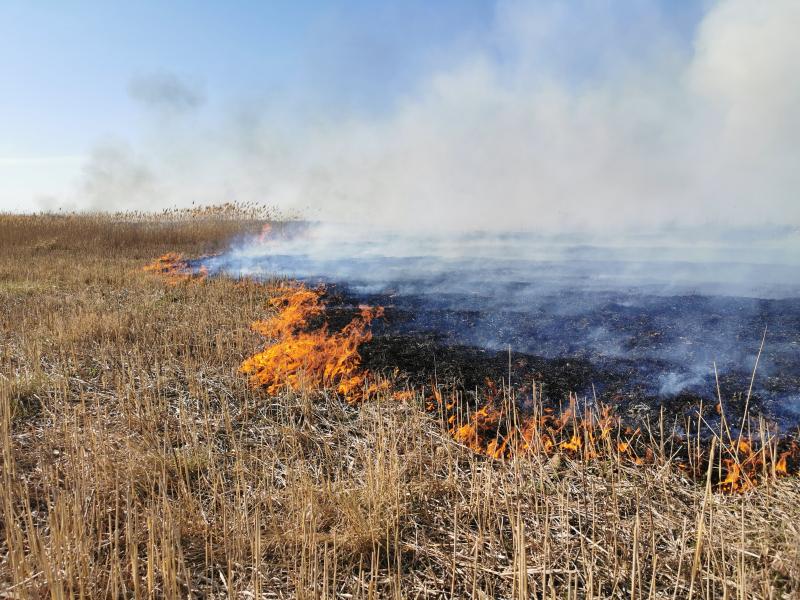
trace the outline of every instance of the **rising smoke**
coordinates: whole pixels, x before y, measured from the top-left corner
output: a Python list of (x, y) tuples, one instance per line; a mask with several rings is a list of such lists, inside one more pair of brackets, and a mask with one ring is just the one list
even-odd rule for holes
[(386, 111), (365, 113), (309, 108), (300, 115), (276, 99), (237, 101), (215, 114), (203, 103), (205, 95), (170, 74), (133, 81), (130, 91), (151, 114), (153, 130), (123, 153), (98, 150), (87, 167), (82, 193), (127, 208), (139, 207), (144, 194), (153, 194), (163, 206), (247, 199), (305, 211), (313, 218), (419, 229), (562, 231), (606, 231), (708, 225), (714, 228), (800, 224), (800, 145), (800, 60), (800, 4), (792, 0), (720, 0), (711, 3), (688, 39), (655, 2), (637, 2), (623, 9), (611, 1), (587, 0), (575, 3), (503, 1), (498, 3), (491, 32), (441, 68), (426, 74)]
[(131, 91), (155, 124), (141, 143), (99, 151), (87, 169), (85, 192), (137, 208), (148, 195), (165, 204), (212, 203), (225, 199), (254, 200), (302, 211), (323, 223), (286, 236), (242, 241), (222, 255), (202, 261), (208, 272), (267, 277), (277, 275), (344, 285), (356, 300), (387, 305), (394, 315), (414, 315), (407, 321), (387, 321), (392, 333), (443, 335), (445, 342), (559, 360), (585, 360), (638, 387), (645, 396), (671, 396), (686, 390), (713, 399), (717, 389), (712, 365), (719, 366), (726, 395), (746, 387), (765, 326), (770, 334), (757, 393), (783, 407), (796, 391), (800, 366), (796, 357), (800, 288), (800, 201), (800, 111), (800, 5), (794, 0), (720, 0), (711, 3), (688, 35), (657, 2), (616, 3), (600, 0), (527, 2), (504, 0), (497, 4), (492, 31), (442, 68), (435, 68), (384, 111), (350, 111), (299, 103), (296, 108), (275, 98), (235, 101), (220, 113), (212, 113), (201, 92), (170, 75), (132, 83)]
[(130, 83), (128, 91), (131, 97), (149, 109), (164, 112), (171, 115), (182, 114), (198, 109), (205, 101), (205, 95), (200, 86), (186, 82), (173, 73), (163, 72), (134, 77)]
[[(277, 226), (256, 237), (240, 240), (224, 253), (198, 259), (194, 266), (211, 275), (225, 274), (257, 278), (284, 276), (314, 286), (321, 283), (355, 304), (386, 306), (382, 335), (408, 337), (414, 345), (419, 338), (436, 340), (441, 346), (478, 348), (489, 353), (513, 353), (524, 360), (566, 362), (570, 372), (584, 372), (586, 379), (573, 390), (585, 395), (601, 394), (606, 400), (619, 394), (636, 398), (670, 398), (685, 393), (712, 402), (717, 394), (716, 367), (726, 398), (746, 391), (765, 328), (770, 330), (754, 391), (759, 403), (777, 415), (796, 410), (793, 399), (800, 381), (800, 355), (797, 350), (800, 327), (800, 281), (797, 276), (797, 243), (791, 230), (773, 231), (769, 243), (749, 237), (745, 247), (721, 237), (708, 239), (703, 245), (678, 243), (678, 236), (634, 236), (607, 243), (587, 243), (585, 236), (495, 233), (426, 233), (329, 224), (291, 223)], [(790, 246), (795, 257), (784, 254)]]

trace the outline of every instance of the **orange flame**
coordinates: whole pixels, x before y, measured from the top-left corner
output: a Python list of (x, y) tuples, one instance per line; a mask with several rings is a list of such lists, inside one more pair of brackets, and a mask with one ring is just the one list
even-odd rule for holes
[(539, 414), (521, 415), (510, 405), (503, 406), (497, 400), (495, 387), (489, 386), (490, 398), (485, 404), (468, 416), (465, 423), (459, 423), (455, 401), (444, 402), (440, 391), (435, 391), (432, 401), (428, 405), (429, 411), (437, 403), (444, 413), (451, 413), (447, 419), (450, 432), (454, 439), (474, 451), (496, 458), (506, 458), (519, 451), (533, 451), (551, 454), (558, 452), (577, 458), (593, 458), (616, 448), (617, 452), (635, 458), (631, 442), (639, 433), (626, 430), (619, 434), (628, 436), (628, 441), (620, 440), (616, 446), (609, 443), (615, 427), (619, 430), (619, 421), (607, 407), (598, 414), (588, 410), (578, 416), (575, 396), (570, 398), (570, 406), (556, 415), (552, 409), (546, 408)]
[(791, 451), (786, 451), (781, 454), (778, 460), (775, 465), (775, 473), (777, 474), (784, 475), (788, 474), (788, 464), (787, 466), (789, 456), (792, 454)]
[[(569, 406), (558, 412), (548, 407), (524, 416), (516, 414), (513, 401), (498, 399), (496, 386), (488, 382), (487, 401), (464, 418), (457, 409), (458, 403), (455, 398), (446, 401), (441, 391), (435, 387), (427, 408), (432, 411), (437, 407), (444, 416), (450, 433), (456, 441), (476, 452), (497, 459), (506, 459), (521, 451), (533, 451), (547, 455), (562, 454), (574, 459), (587, 460), (603, 456), (639, 465), (655, 463), (655, 455), (653, 446), (640, 432), (622, 424), (609, 406), (597, 410), (578, 410), (576, 398), (572, 395)], [(793, 467), (800, 458), (800, 446), (792, 440), (790, 448), (777, 454), (771, 442), (759, 443), (751, 439), (741, 439), (722, 446), (719, 466), (721, 475), (715, 485), (720, 492), (745, 492), (764, 480), (771, 466), (776, 477), (796, 471)], [(694, 442), (675, 438), (676, 445), (683, 448), (683, 456), (677, 455), (670, 459), (681, 471), (698, 479), (704, 478), (708, 469), (709, 454)], [(778, 440), (779, 445), (785, 446), (785, 441)]]
[(734, 459), (730, 458), (726, 458), (722, 460), (726, 473), (726, 478), (720, 482), (719, 487), (722, 491), (733, 492), (744, 492), (753, 487), (755, 479), (748, 474), (749, 469), (743, 468), (743, 465)]
[(573, 434), (569, 441), (562, 442), (559, 444), (559, 448), (566, 451), (577, 452), (581, 449), (582, 445), (582, 441), (581, 437), (577, 434)]
[(800, 447), (794, 439), (788, 445), (788, 449), (778, 453), (778, 447), (787, 448), (786, 441), (779, 438), (775, 444), (761, 444), (757, 446), (752, 439), (742, 439), (731, 445), (733, 449), (723, 449), (723, 455), (729, 455), (721, 460), (725, 473), (725, 478), (718, 483), (720, 490), (728, 492), (744, 492), (754, 487), (768, 477), (771, 470), (772, 476), (785, 476), (797, 471), (797, 463), (800, 458)]
[(203, 281), (209, 273), (205, 267), (201, 267), (197, 270), (192, 269), (188, 261), (181, 254), (173, 252), (169, 252), (143, 267), (143, 271), (161, 276), (171, 285), (176, 285), (181, 282), (190, 280)]
[(487, 404), (473, 414), (469, 423), (456, 427), (451, 428), (451, 432), (455, 440), (462, 444), (479, 453), (484, 453), (495, 458), (502, 458), (505, 452), (506, 446), (505, 440), (498, 439), (498, 429), (502, 416), (500, 411), (491, 405)]
[(323, 322), (316, 329), (310, 328), (313, 321), (324, 313), (325, 307), (321, 300), (322, 290), (311, 290), (302, 286), (282, 288), (280, 295), (270, 302), (277, 311), (271, 318), (253, 323), (252, 328), (272, 341), (266, 348), (243, 362), (239, 370), (249, 375), (252, 384), (273, 394), (287, 387), (292, 390), (333, 388), (349, 402), (355, 403), (375, 394), (379, 390), (388, 388), (388, 384), (368, 383), (369, 372), (361, 367), (359, 346), (373, 338), (369, 326), (372, 320), (383, 315), (382, 308), (361, 307), (360, 314), (339, 332), (329, 332), (327, 323)]

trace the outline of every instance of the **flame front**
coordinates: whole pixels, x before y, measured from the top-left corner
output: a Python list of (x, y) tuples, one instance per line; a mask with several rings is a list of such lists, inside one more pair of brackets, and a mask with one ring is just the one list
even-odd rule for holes
[(271, 395), (287, 388), (297, 391), (304, 389), (334, 389), (350, 403), (358, 402), (386, 388), (387, 384), (368, 383), (369, 372), (362, 368), (359, 346), (373, 338), (369, 326), (372, 320), (382, 315), (382, 308), (361, 307), (360, 314), (340, 331), (331, 333), (325, 321), (313, 328), (313, 322), (324, 314), (325, 307), (321, 299), (323, 293), (322, 289), (312, 290), (302, 286), (284, 286), (270, 303), (276, 313), (268, 319), (253, 323), (252, 329), (268, 338), (270, 342), (265, 349), (244, 361), (239, 370), (249, 375), (252, 385), (265, 388)]
[[(460, 411), (457, 396), (445, 401), (442, 392), (435, 389), (428, 404), (429, 411), (437, 408), (445, 416), (449, 432), (456, 441), (476, 452), (497, 459), (508, 459), (517, 454), (532, 451), (550, 456), (562, 454), (575, 460), (587, 460), (605, 457), (635, 465), (656, 463), (656, 443), (642, 435), (641, 431), (625, 425), (610, 407), (577, 409), (577, 398), (571, 395), (569, 406), (559, 412), (545, 407), (519, 415), (514, 398), (500, 397), (494, 384), (487, 382), (487, 400), (482, 406), (470, 412)], [(710, 440), (700, 441), (675, 436), (669, 440), (674, 455), (660, 460), (670, 462), (693, 479), (704, 480), (708, 475), (719, 491), (729, 493), (743, 493), (772, 477), (783, 476), (797, 472), (800, 461), (800, 445), (795, 441), (780, 437), (734, 439), (720, 445), (713, 464), (709, 464), (711, 454), (707, 451)]]
[[(580, 413), (577, 409), (577, 398), (573, 395), (567, 408), (557, 412), (550, 408), (544, 408), (529, 414), (520, 414), (512, 400), (504, 402), (498, 399), (496, 386), (487, 381), (489, 398), (485, 404), (467, 416), (465, 423), (461, 421), (455, 408), (457, 403), (454, 399), (442, 405), (443, 412), (448, 413), (449, 431), (455, 440), (475, 451), (498, 459), (507, 458), (518, 452), (542, 452), (549, 455), (563, 453), (573, 458), (588, 459), (614, 453), (625, 457), (638, 464), (645, 462), (635, 453), (633, 441), (639, 438), (640, 432), (623, 426), (619, 418), (607, 407), (598, 412), (587, 409)], [(434, 395), (434, 403), (442, 403), (442, 395), (437, 391)]]
[[(334, 390), (350, 403), (357, 403), (384, 392), (399, 400), (413, 400), (421, 391), (412, 389), (398, 390), (390, 380), (372, 381), (370, 372), (363, 367), (359, 347), (372, 339), (371, 322), (384, 314), (381, 307), (360, 307), (360, 313), (340, 330), (331, 332), (325, 316), (324, 288), (311, 289), (299, 284), (270, 285), (272, 316), (252, 324), (252, 329), (269, 340), (265, 348), (243, 362), (239, 370), (248, 375), (252, 384), (274, 395), (282, 390)], [(520, 411), (514, 393), (507, 389), (500, 393), (496, 384), (486, 381), (486, 401), (471, 410), (463, 408), (456, 392), (446, 401), (439, 386), (432, 385), (426, 401), (427, 410), (442, 415), (451, 438), (477, 453), (503, 460), (520, 453), (533, 452), (550, 456), (562, 454), (577, 461), (606, 457), (636, 465), (656, 462), (656, 443), (622, 422), (610, 407), (578, 409), (577, 397), (571, 394), (568, 407), (558, 411), (543, 406), (533, 388), (533, 410)], [(729, 439), (722, 444), (713, 465), (706, 447), (697, 441), (673, 437), (671, 443), (676, 449), (668, 460), (687, 476), (698, 480), (714, 473), (713, 481), (718, 490), (729, 493), (746, 491), (768, 478), (796, 473), (800, 464), (800, 445), (792, 439), (775, 437), (758, 441), (749, 438)], [(144, 267), (144, 271), (160, 275), (171, 285), (188, 280), (203, 280), (208, 275), (204, 267), (196, 268), (180, 254), (168, 253)], [(263, 238), (270, 235), (269, 229), (264, 229)]]
[(181, 282), (191, 280), (203, 281), (207, 276), (208, 272), (205, 266), (198, 269), (193, 269), (188, 260), (181, 254), (174, 252), (168, 252), (142, 268), (145, 272), (152, 273), (163, 277), (165, 281), (171, 285), (176, 285)]

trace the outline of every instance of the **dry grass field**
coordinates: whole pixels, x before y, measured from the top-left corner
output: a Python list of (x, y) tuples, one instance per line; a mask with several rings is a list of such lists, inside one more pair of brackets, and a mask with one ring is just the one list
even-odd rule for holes
[(501, 462), (475, 453), (455, 442), (417, 402), (378, 397), (354, 407), (329, 390), (284, 391), (274, 396), (251, 388), (238, 366), (264, 344), (248, 325), (268, 312), (268, 286), (219, 278), (168, 285), (141, 267), (169, 250), (194, 255), (222, 249), (233, 236), (260, 229), (259, 214), (233, 211), (146, 216), (0, 216), (0, 598), (274, 598), (800, 598), (800, 484), (795, 476), (768, 481), (745, 493), (722, 495), (700, 482), (688, 480), (662, 460), (640, 468), (607, 458), (583, 462), (525, 454)]

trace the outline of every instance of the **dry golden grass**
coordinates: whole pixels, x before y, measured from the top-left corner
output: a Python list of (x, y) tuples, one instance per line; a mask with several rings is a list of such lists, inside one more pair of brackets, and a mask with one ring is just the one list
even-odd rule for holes
[(524, 455), (502, 463), (475, 454), (453, 442), (414, 402), (376, 401), (353, 408), (330, 393), (312, 391), (271, 396), (252, 390), (236, 368), (263, 343), (247, 326), (267, 310), (266, 287), (219, 278), (170, 286), (140, 270), (144, 263), (170, 250), (194, 254), (218, 250), (237, 232), (259, 230), (259, 218), (128, 218), (95, 216), (0, 216), (0, 598), (124, 597), (481, 598), (791, 598), (800, 596), (800, 485), (794, 477), (771, 482), (743, 495), (719, 495), (664, 466), (626, 467), (608, 459), (582, 463)]

